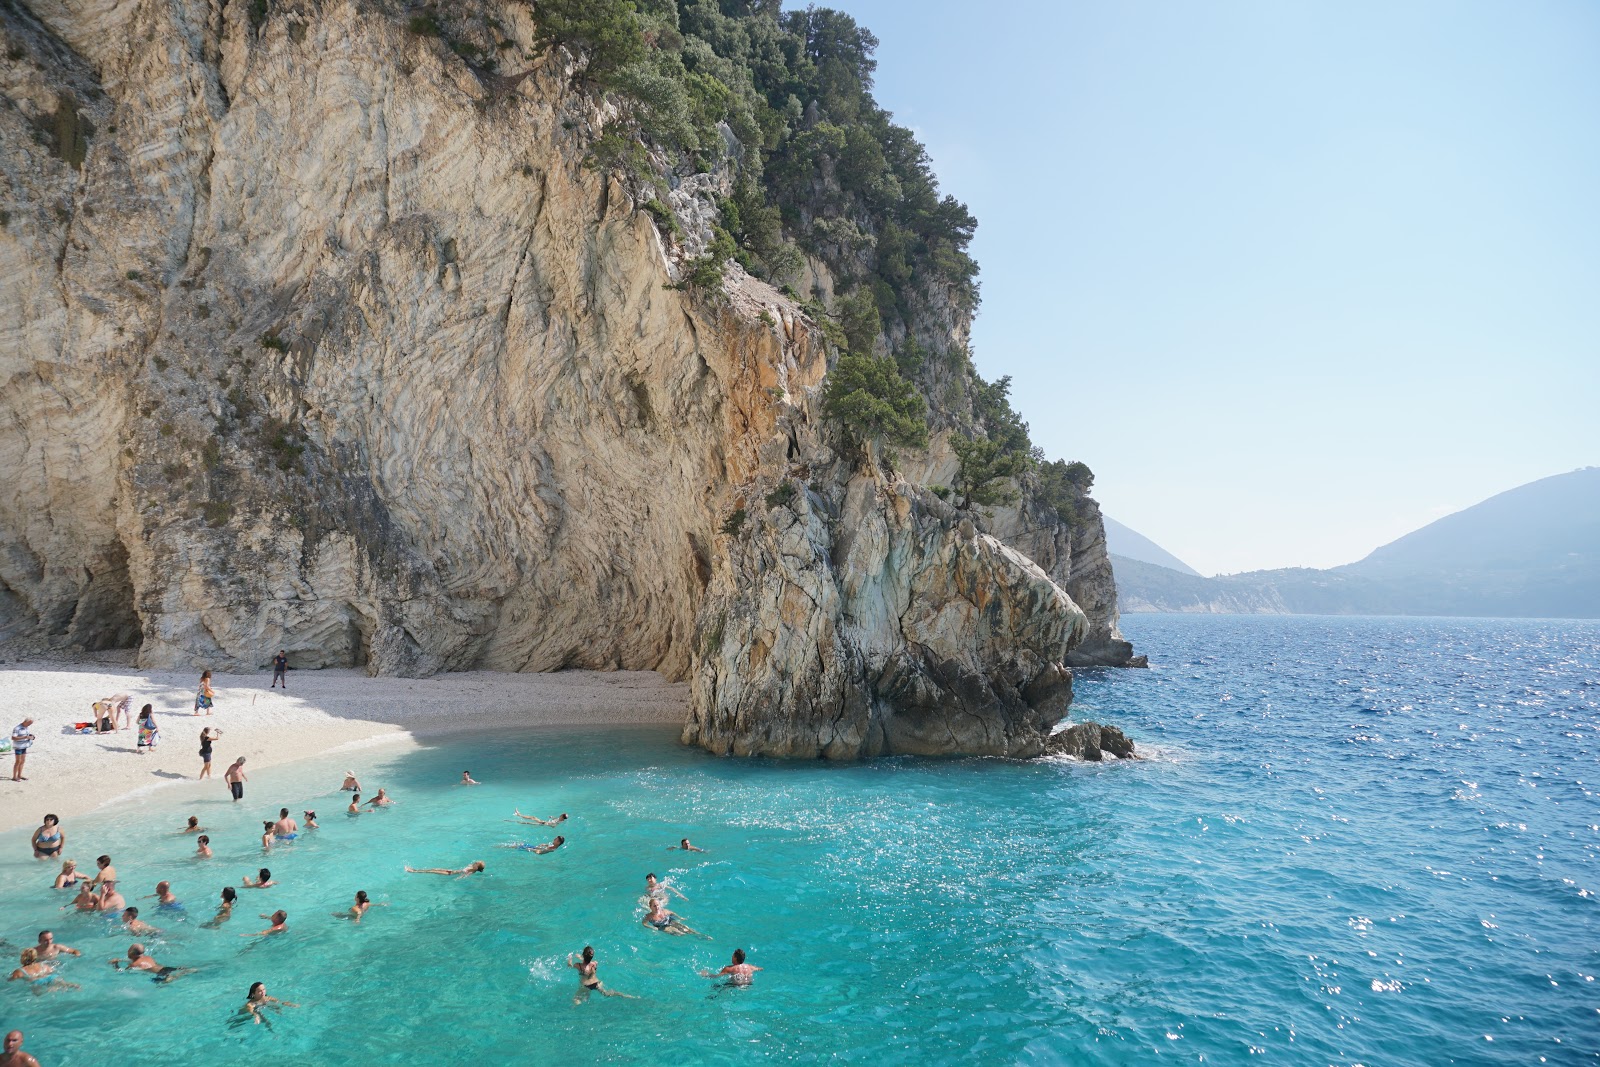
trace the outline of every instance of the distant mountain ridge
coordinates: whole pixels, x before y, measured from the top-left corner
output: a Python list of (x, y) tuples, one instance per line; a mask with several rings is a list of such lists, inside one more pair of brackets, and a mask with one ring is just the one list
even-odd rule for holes
[(1554, 618), (1600, 618), (1600, 467), (1589, 467), (1525, 484), (1441, 519), (1377, 549), (1358, 562), (1325, 570), (1293, 568), (1205, 578), (1112, 550), (1121, 611), (1332, 614), (1378, 614)]
[(1183, 574), (1200, 577), (1198, 572), (1153, 541), (1108, 516), (1102, 515), (1104, 521), (1107, 550), (1113, 556), (1161, 566)]

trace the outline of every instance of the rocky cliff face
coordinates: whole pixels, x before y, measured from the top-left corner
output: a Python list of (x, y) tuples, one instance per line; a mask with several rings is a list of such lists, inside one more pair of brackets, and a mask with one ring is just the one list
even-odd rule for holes
[[(585, 147), (607, 123), (607, 107), (572, 89), (561, 53), (496, 76), (469, 65), (436, 38), (408, 31), (402, 12), (354, 0), (262, 5), (239, 0), (30, 0), (0, 7), (0, 382), (0, 636), (36, 633), (89, 648), (138, 646), (143, 665), (257, 666), (283, 646), (297, 665), (365, 664), (373, 672), (412, 674), (475, 667), (535, 671), (574, 667), (651, 669), (696, 683), (686, 740), (720, 751), (849, 758), (888, 752), (1034, 754), (1070, 698), (1070, 657), (1118, 641), (1109, 567), (1090, 530), (986, 534), (906, 479), (840, 455), (817, 413), (829, 352), (798, 306), (735, 268), (721, 295), (665, 289), (702, 242), (716, 175), (681, 181), (670, 199), (687, 235), (667, 242), (635, 189), (584, 166)], [(487, 4), (516, 55), (532, 49), (528, 7)]]

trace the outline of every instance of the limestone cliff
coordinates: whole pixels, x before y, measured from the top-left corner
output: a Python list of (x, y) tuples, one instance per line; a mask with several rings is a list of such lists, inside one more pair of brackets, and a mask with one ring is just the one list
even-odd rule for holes
[(255, 666), (284, 646), (297, 666), (365, 664), (371, 672), (413, 674), (478, 667), (538, 671), (572, 667), (651, 669), (696, 683), (686, 740), (720, 751), (849, 758), (888, 752), (1034, 754), (1070, 698), (1071, 656), (1118, 640), (1109, 567), (1092, 529), (987, 533), (885, 464), (846, 455), (820, 417), (819, 394), (833, 350), (804, 308), (733, 266), (717, 294), (667, 288), (708, 245), (721, 174), (673, 176), (670, 226), (642, 208), (654, 192), (585, 164), (587, 150), (614, 115), (604, 97), (574, 87), (570, 54), (536, 49), (530, 8), (520, 3), (482, 4), (496, 35), (481, 46), (529, 58), (495, 74), (384, 5), (353, 0), (310, 0), (294, 6), (246, 0), (15, 0), (0, 7), (0, 382), (0, 637), (32, 632), (88, 648), (137, 646), (142, 665)]

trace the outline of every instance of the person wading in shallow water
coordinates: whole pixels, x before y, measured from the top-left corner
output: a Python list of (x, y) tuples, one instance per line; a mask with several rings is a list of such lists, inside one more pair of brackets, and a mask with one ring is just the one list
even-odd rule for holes
[(243, 768), (247, 758), (240, 756), (225, 772), (225, 780), (229, 786), (233, 801), (238, 802), (244, 797), (244, 785), (248, 780)]

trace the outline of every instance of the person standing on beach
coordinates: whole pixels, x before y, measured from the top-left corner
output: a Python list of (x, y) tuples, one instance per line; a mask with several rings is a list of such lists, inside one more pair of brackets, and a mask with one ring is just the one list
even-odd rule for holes
[(221, 734), (220, 730), (207, 725), (202, 730), (200, 737), (199, 755), (203, 763), (198, 779), (205, 779), (212, 776), (211, 764), (212, 760), (213, 743)]
[(142, 707), (138, 724), (137, 739), (137, 751), (141, 756), (156, 746), (158, 739), (158, 728), (154, 719), (153, 706), (147, 703)]
[(242, 767), (246, 761), (245, 757), (241, 756), (225, 771), (225, 780), (229, 786), (233, 801), (237, 802), (243, 799), (244, 792), (244, 785), (248, 780)]
[(272, 661), (273, 669), (273, 680), (269, 688), (274, 688), (281, 682), (286, 692), (287, 686), (286, 678), (287, 664), (286, 650), (280, 649)]
[(215, 695), (211, 680), (212, 672), (208, 668), (201, 673), (193, 714), (197, 716), (203, 711), (208, 716), (213, 714), (214, 697)]
[(22, 1049), (25, 1038), (24, 1033), (18, 1029), (7, 1033), (4, 1038), (3, 1052), (0, 1052), (0, 1067), (40, 1067), (38, 1060)]
[(22, 773), (24, 768), (28, 752), (36, 736), (28, 729), (35, 723), (31, 716), (15, 726), (11, 732), (10, 739), (14, 757), (12, 780), (18, 782), (27, 780)]

